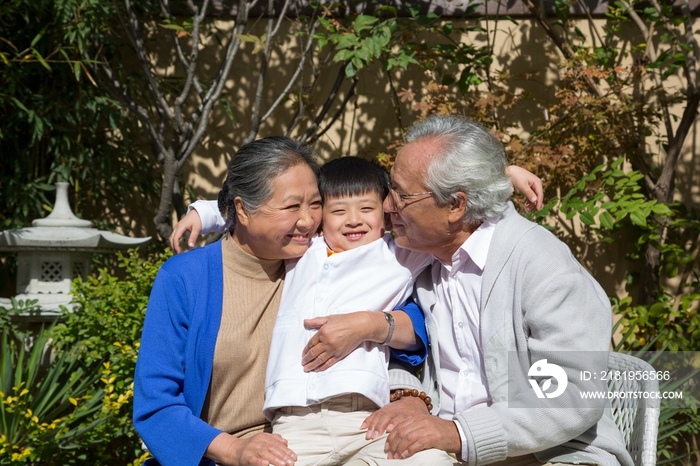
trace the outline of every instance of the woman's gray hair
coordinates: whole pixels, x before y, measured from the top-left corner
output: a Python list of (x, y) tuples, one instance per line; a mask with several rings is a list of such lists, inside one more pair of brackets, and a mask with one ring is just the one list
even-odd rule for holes
[(432, 192), (438, 206), (448, 206), (456, 197), (456, 193), (461, 192), (466, 193), (467, 203), (464, 222), (468, 224), (476, 224), (503, 213), (512, 194), (511, 180), (505, 173), (507, 161), (504, 146), (482, 126), (466, 118), (456, 115), (434, 115), (412, 125), (407, 132), (405, 139), (408, 144), (424, 137), (435, 138), (438, 146), (438, 155), (430, 162), (424, 184)]
[(243, 146), (236, 152), (229, 162), (226, 180), (218, 196), (218, 205), (219, 209), (226, 220), (226, 231), (233, 232), (236, 225), (236, 212), (234, 203), (235, 197), (240, 197), (247, 212), (255, 212), (267, 201), (273, 196), (273, 182), (276, 177), (281, 175), (289, 169), (300, 164), (306, 164), (318, 178), (318, 165), (309, 146), (287, 137), (268, 137), (254, 141)]

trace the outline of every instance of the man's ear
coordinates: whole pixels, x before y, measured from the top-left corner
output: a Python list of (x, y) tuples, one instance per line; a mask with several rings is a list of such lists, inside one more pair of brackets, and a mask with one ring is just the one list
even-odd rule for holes
[(237, 196), (234, 200), (235, 211), (236, 219), (236, 223), (244, 226), (248, 226), (250, 222), (250, 217), (248, 212), (246, 211), (244, 203), (240, 196)]
[(453, 197), (450, 204), (449, 208), (448, 217), (448, 221), (451, 223), (463, 222), (464, 217), (466, 212), (467, 202), (467, 197), (465, 193), (461, 192), (457, 192)]

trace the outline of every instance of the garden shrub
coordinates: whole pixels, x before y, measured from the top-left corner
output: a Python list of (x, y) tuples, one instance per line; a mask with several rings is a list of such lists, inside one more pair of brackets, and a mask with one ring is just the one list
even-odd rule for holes
[[(0, 465), (17, 464), (57, 464), (54, 459), (61, 456), (61, 451), (69, 451), (76, 448), (75, 442), (85, 432), (103, 423), (105, 419), (97, 415), (101, 408), (102, 388), (97, 385), (100, 374), (86, 371), (70, 351), (53, 352), (49, 337), (51, 330), (43, 327), (36, 332), (30, 350), (24, 339), (18, 338), (14, 329), (8, 326), (2, 329), (0, 343)], [(48, 364), (44, 361), (52, 356), (54, 360)]]
[[(31, 444), (41, 447), (32, 449), (7, 447), (9, 440), (4, 433), (0, 437), (0, 464), (40, 464), (44, 465), (103, 464), (138, 465), (147, 457), (142, 450), (132, 422), (133, 377), (142, 326), (152, 285), (158, 270), (170, 254), (166, 253), (150, 255), (144, 259), (133, 249), (125, 255), (117, 254), (117, 261), (122, 279), (105, 267), (85, 281), (75, 280), (72, 294), (80, 309), (73, 313), (66, 313), (65, 319), (47, 332), (44, 338), (50, 337), (58, 360), (73, 373), (79, 373), (90, 390), (78, 390), (72, 386), (66, 388), (62, 407), (66, 401), (77, 408), (68, 418), (54, 409), (55, 417), (34, 419), (28, 403), (35, 392), (31, 383), (12, 385), (4, 397), (0, 395), (6, 406), (16, 411), (25, 429), (25, 436)], [(7, 361), (8, 366), (15, 367), (17, 362)]]

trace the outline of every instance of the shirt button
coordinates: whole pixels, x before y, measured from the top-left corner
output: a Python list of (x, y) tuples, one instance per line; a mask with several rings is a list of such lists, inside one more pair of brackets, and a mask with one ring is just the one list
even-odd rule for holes
[(321, 302), (322, 300), (322, 298), (321, 297), (317, 297), (316, 300), (316, 302)]
[(459, 328), (463, 328), (464, 326), (463, 322), (460, 322), (457, 324)]
[(466, 370), (462, 370), (461, 372), (461, 376), (463, 377), (467, 377), (468, 375), (468, 371)]
[(323, 270), (327, 270), (329, 269), (329, 265), (328, 264), (324, 264), (323, 268), (325, 269)]

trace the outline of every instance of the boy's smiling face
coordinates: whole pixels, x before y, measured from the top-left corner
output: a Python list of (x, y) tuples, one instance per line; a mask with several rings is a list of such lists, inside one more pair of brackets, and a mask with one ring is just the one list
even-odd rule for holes
[(355, 248), (372, 242), (382, 237), (384, 230), (384, 214), (382, 206), (382, 200), (379, 194), (374, 192), (368, 192), (362, 195), (344, 196), (324, 199), (322, 230), (327, 245), (335, 252), (340, 252)]

